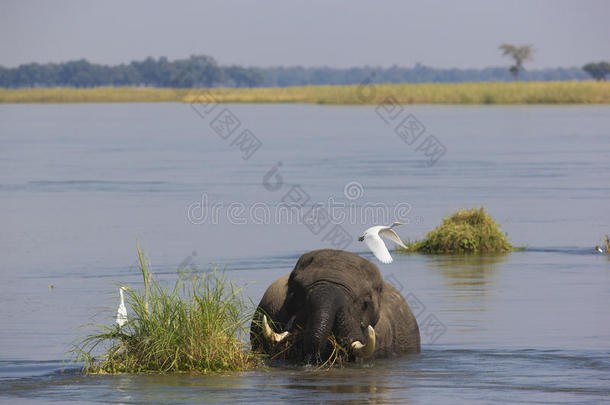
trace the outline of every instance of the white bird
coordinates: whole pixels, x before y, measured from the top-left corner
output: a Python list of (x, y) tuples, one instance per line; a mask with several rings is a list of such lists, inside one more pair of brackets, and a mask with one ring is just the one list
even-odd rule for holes
[(596, 246), (595, 248), (597, 252), (602, 253), (603, 253), (603, 249), (599, 246)]
[(395, 226), (402, 225), (404, 224), (400, 222), (395, 222), (389, 226), (375, 226), (368, 228), (358, 240), (365, 242), (367, 246), (380, 262), (387, 264), (392, 262), (393, 260), (381, 237), (382, 236), (394, 242), (404, 248), (407, 249), (407, 248), (397, 234), (391, 229)]
[(120, 304), (117, 311), (116, 323), (118, 324), (119, 328), (123, 327), (124, 325), (127, 321), (127, 310), (124, 302), (124, 298), (123, 291), (127, 288), (125, 287), (120, 287)]

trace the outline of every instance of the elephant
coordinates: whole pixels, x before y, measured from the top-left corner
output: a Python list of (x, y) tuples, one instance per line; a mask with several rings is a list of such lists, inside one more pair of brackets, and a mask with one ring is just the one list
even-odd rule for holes
[(268, 287), (258, 306), (251, 323), (250, 334), (252, 349), (256, 352), (272, 355), (278, 351), (278, 346), (290, 336), (299, 335), (299, 346), (287, 359), (310, 364), (318, 364), (329, 357), (332, 347), (328, 337), (334, 336), (338, 344), (347, 349), (348, 360), (371, 357), (378, 358), (408, 353), (419, 353), (421, 349), (419, 328), (417, 322), (406, 301), (397, 289), (383, 280), (377, 265), (353, 253), (341, 250), (321, 249), (305, 253), (300, 257), (291, 273), (279, 278)]

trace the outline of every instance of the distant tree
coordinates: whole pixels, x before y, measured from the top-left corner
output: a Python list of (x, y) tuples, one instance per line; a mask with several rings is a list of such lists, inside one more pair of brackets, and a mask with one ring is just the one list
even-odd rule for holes
[(97, 73), (95, 68), (100, 65), (93, 65), (84, 59), (63, 63), (58, 71), (58, 84), (62, 86), (85, 87), (89, 87), (103, 84), (103, 82)]
[(513, 76), (515, 80), (518, 80), (519, 74), (523, 69), (523, 62), (533, 59), (533, 47), (530, 45), (515, 46), (515, 45), (505, 43), (505, 44), (500, 45), (499, 49), (503, 51), (503, 56), (510, 56), (514, 60), (515, 64), (509, 68), (509, 71)]
[(224, 68), (225, 82), (228, 80), (237, 87), (251, 87), (260, 86), (263, 82), (264, 79), (262, 73), (257, 69), (240, 67), (242, 66), (233, 65), (228, 67)]
[(110, 83), (114, 86), (119, 86), (140, 85), (142, 81), (139, 72), (131, 65), (122, 64), (113, 68), (109, 68), (110, 72)]
[(583, 66), (583, 70), (589, 74), (596, 80), (600, 81), (601, 80), (605, 80), (606, 75), (610, 74), (610, 63), (606, 62), (599, 62), (597, 63), (589, 63)]
[(222, 82), (224, 74), (222, 68), (217, 63), (215, 59), (209, 56), (203, 55), (192, 55), (187, 62), (189, 69), (196, 73), (195, 76), (195, 85), (200, 86), (211, 87)]

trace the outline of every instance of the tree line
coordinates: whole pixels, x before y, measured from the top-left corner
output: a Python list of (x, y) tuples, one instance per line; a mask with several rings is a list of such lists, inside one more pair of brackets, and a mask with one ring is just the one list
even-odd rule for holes
[(194, 55), (189, 58), (170, 61), (164, 56), (157, 59), (150, 57), (142, 61), (134, 61), (128, 64), (123, 64), (112, 66), (91, 63), (84, 59), (62, 63), (50, 63), (44, 64), (32, 63), (21, 65), (15, 68), (0, 67), (0, 87), (10, 88), (67, 86), (72, 87), (125, 86), (174, 87), (214, 87), (218, 86), (241, 87), (249, 87), (260, 86), (264, 79), (259, 69), (236, 66), (221, 66), (211, 57), (204, 55)]
[[(439, 69), (426, 66), (419, 63), (412, 67), (393, 66), (384, 68), (368, 66), (343, 69), (326, 67), (275, 67), (259, 68), (234, 65), (226, 66), (219, 65), (214, 58), (204, 55), (194, 55), (189, 58), (170, 61), (166, 57), (154, 58), (150, 57), (145, 60), (111, 66), (91, 63), (84, 59), (62, 63), (49, 63), (45, 64), (31, 63), (12, 68), (0, 67), (0, 87), (9, 88), (66, 86), (72, 87), (126, 86), (175, 87), (279, 87), (305, 85), (345, 85), (365, 83), (396, 83), (508, 81), (516, 78), (515, 67), (512, 71), (502, 67), (492, 67), (481, 69)], [(579, 68), (560, 68), (529, 70), (524, 70), (521, 65), (517, 65), (520, 80), (544, 81), (581, 80), (589, 77), (586, 72)], [(606, 77), (600, 73), (607, 65), (596, 66), (594, 70), (597, 78)]]

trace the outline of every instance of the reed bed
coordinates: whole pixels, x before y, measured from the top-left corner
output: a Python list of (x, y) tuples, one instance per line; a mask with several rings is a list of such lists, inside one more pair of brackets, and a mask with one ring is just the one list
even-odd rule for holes
[(240, 296), (240, 290), (215, 271), (195, 277), (188, 281), (179, 278), (170, 289), (151, 278), (147, 258), (138, 250), (145, 289), (143, 294), (129, 288), (126, 295), (126, 302), (128, 310), (128, 320), (125, 326), (96, 324), (96, 330), (77, 343), (72, 350), (75, 361), (84, 363), (84, 373), (203, 372), (201, 373), (250, 369), (260, 365), (260, 357), (252, 353), (244, 340), (251, 313)]
[(218, 103), (302, 103), (348, 105), (368, 104), (373, 105), (388, 101), (389, 96), (395, 102), (402, 104), (457, 104), (472, 105), (497, 104), (610, 104), (610, 82), (582, 81), (563, 81), (561, 82), (503, 82), (391, 84), (335, 86), (306, 86), (275, 88), (235, 88), (185, 89), (129, 87), (61, 88), (0, 89), (0, 103), (73, 103), (96, 102), (196, 102), (204, 95), (211, 98)]

